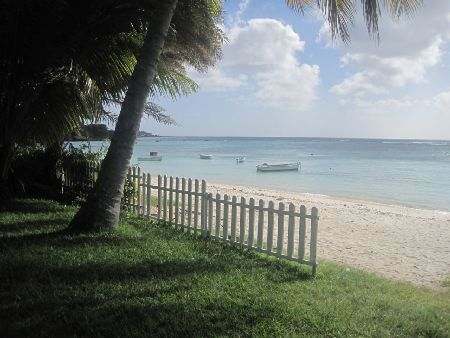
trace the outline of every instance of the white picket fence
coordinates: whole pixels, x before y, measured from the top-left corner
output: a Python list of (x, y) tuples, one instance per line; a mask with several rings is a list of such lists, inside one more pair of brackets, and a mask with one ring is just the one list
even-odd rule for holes
[(132, 181), (135, 189), (135, 195), (125, 204), (135, 213), (140, 216), (152, 218), (169, 222), (175, 226), (190, 232), (198, 233), (211, 238), (224, 241), (271, 255), (309, 265), (315, 275), (317, 264), (317, 253), (318, 209), (313, 206), (309, 214), (304, 204), (297, 207), (291, 203), (287, 205), (280, 201), (277, 206), (272, 200), (267, 203), (261, 199), (256, 203), (254, 197), (247, 200), (243, 197), (213, 194), (207, 190), (207, 183), (203, 181), (175, 177), (159, 176), (153, 181), (150, 174), (141, 172), (139, 167), (129, 168), (128, 180)]

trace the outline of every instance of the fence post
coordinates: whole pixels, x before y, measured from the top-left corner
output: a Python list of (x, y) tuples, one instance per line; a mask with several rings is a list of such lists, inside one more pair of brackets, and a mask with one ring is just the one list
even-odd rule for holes
[(284, 203), (280, 201), (279, 205), (278, 214), (278, 222), (277, 247), (277, 255), (281, 256), (283, 252), (284, 236)]
[(141, 171), (140, 167), (137, 167), (137, 215), (139, 216), (141, 213), (141, 196), (140, 192), (141, 188)]
[(240, 214), (240, 225), (239, 240), (241, 245), (244, 245), (245, 239), (245, 231), (246, 225), (245, 227), (246, 221), (246, 199), (243, 197), (241, 197)]
[(150, 217), (151, 213), (151, 175), (149, 174), (147, 174), (146, 185), (147, 183), (146, 192), (147, 195), (146, 199), (147, 205), (146, 216), (149, 217)]
[(195, 179), (194, 184), (194, 233), (196, 234), (198, 231), (198, 221), (199, 203), (199, 183), (198, 179)]
[(141, 216), (142, 214), (142, 216), (146, 215), (146, 185), (146, 175), (144, 172), (142, 175), (142, 182), (141, 180), (142, 186), (142, 209), (140, 215)]
[(136, 212), (136, 191), (134, 190), (136, 187), (136, 167), (132, 167), (132, 183), (133, 187), (132, 204), (132, 209), (134, 215)]
[(207, 235), (207, 201), (206, 184), (205, 180), (202, 180), (201, 183), (201, 231), (203, 236), (206, 237)]
[(221, 213), (220, 198), (220, 194), (217, 193), (216, 196), (216, 217), (215, 232), (215, 236), (219, 238), (220, 236), (220, 231)]
[(161, 218), (162, 196), (161, 191), (162, 178), (161, 175), (158, 175), (157, 186), (157, 200), (158, 198), (157, 207), (157, 217), (159, 221)]
[(274, 205), (273, 201), (269, 201), (268, 208), (268, 223), (267, 242), (267, 251), (272, 252), (273, 246), (273, 234), (274, 214)]
[(255, 202), (254, 198), (250, 198), (249, 203), (249, 226), (247, 243), (248, 247), (252, 248), (251, 247), (253, 246), (254, 236), (254, 228), (255, 208)]
[(213, 198), (211, 193), (209, 194), (208, 195), (208, 220), (207, 235), (210, 236), (212, 232), (213, 218)]
[(173, 222), (173, 178), (174, 177), (170, 176), (169, 181), (169, 218), (169, 222)]
[(189, 232), (191, 231), (192, 223), (192, 180), (190, 177), (188, 180), (188, 188), (187, 193), (188, 201), (187, 210), (188, 208), (187, 221), (187, 231)]
[(186, 192), (186, 179), (184, 178), (182, 178), (181, 199), (181, 217), (180, 224), (184, 229), (185, 225), (185, 215), (186, 207), (185, 203), (186, 195), (185, 190)]
[(263, 237), (264, 217), (264, 201), (261, 199), (260, 198), (258, 209), (259, 209), (258, 216), (258, 223), (257, 242), (257, 248), (260, 249), (262, 248)]
[(233, 243), (235, 242), (236, 238), (236, 233), (237, 213), (237, 205), (236, 207), (237, 202), (237, 198), (236, 196), (232, 196), (231, 216), (231, 220), (230, 237), (230, 242)]
[(306, 227), (306, 208), (303, 204), (300, 207), (299, 233), (298, 252), (298, 257), (299, 261), (303, 261), (304, 260), (305, 252), (305, 247)]
[(288, 239), (287, 256), (292, 259), (294, 247), (295, 222), (295, 214), (294, 216), (295, 211), (295, 207), (291, 202), (289, 205), (288, 226)]
[(164, 221), (167, 221), (167, 175), (164, 175), (163, 178), (163, 213), (163, 217)]
[(224, 206), (223, 225), (223, 240), (226, 241), (227, 241), (228, 237), (228, 216), (229, 204), (229, 200), (228, 195), (225, 194), (224, 197)]
[(311, 211), (311, 228), (310, 249), (310, 262), (312, 266), (312, 274), (315, 275), (317, 266), (316, 255), (317, 243), (318, 221), (318, 209), (314, 206)]
[(179, 179), (177, 176), (175, 179), (175, 223), (174, 221), (176, 227), (177, 226), (179, 225), (179, 187), (180, 184)]

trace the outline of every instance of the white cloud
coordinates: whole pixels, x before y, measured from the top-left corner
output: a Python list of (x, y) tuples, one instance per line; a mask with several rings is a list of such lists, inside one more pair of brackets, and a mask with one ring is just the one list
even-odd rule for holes
[(250, 99), (266, 106), (277, 106), (285, 109), (297, 111), (307, 109), (316, 97), (316, 92), (319, 81), (319, 67), (315, 65), (302, 64), (299, 60), (297, 54), (305, 49), (305, 43), (290, 26), (274, 19), (259, 18), (234, 26), (228, 30), (229, 43), (224, 47), (223, 58), (217, 68), (209, 72), (204, 77), (194, 76), (199, 82), (204, 91), (244, 90), (248, 90)]
[[(424, 7), (420, 9), (412, 19), (395, 22), (385, 18), (380, 22), (381, 32), (381, 39), (379, 45), (369, 38), (363, 24), (359, 21), (356, 27), (351, 31), (352, 41), (350, 46), (338, 45), (345, 53), (341, 60), (343, 67), (355, 72), (341, 82), (332, 87), (331, 92), (338, 95), (353, 95), (358, 96), (388, 93), (393, 88), (400, 88), (407, 85), (426, 82), (429, 70), (440, 63), (445, 46), (450, 38), (450, 26), (449, 22), (450, 8), (450, 1), (437, 1), (432, 3), (424, 3)], [(330, 45), (330, 36), (328, 27), (324, 24), (318, 35), (318, 40)]]
[(363, 69), (363, 70), (345, 79), (340, 83), (332, 87), (331, 90), (334, 94), (343, 95), (354, 94), (358, 96), (365, 94), (378, 94), (386, 92), (391, 87), (401, 87), (411, 83), (419, 83), (425, 81), (427, 70), (439, 63), (442, 55), (441, 47), (443, 42), (440, 36), (437, 36), (430, 46), (418, 52), (417, 55), (407, 56), (403, 56), (381, 57), (375, 54), (357, 53), (347, 53), (341, 60), (343, 65), (352, 65)]
[(441, 112), (450, 113), (450, 90), (446, 92), (443, 92), (435, 96), (432, 101), (433, 101), (434, 106)]
[(194, 79), (201, 87), (208, 91), (218, 91), (216, 92), (231, 90), (236, 89), (245, 85), (247, 78), (244, 74), (234, 77), (226, 75), (220, 68), (216, 67), (217, 68), (210, 69), (207, 74), (202, 74), (197, 72), (193, 70), (189, 72), (190, 77)]

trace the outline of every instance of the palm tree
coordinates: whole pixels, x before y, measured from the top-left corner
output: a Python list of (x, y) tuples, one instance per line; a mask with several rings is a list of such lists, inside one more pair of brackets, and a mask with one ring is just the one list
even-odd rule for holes
[[(105, 159), (102, 164), (98, 180), (92, 193), (71, 222), (71, 228), (77, 230), (86, 230), (112, 229), (117, 225), (124, 182), (143, 112), (146, 100), (155, 77), (158, 60), (163, 50), (167, 37), (170, 33), (183, 34), (181, 30), (177, 31), (174, 24), (176, 16), (182, 15), (185, 22), (195, 23), (196, 18), (188, 15), (198, 14), (197, 10), (203, 6), (211, 13), (212, 6), (217, 7), (219, 1), (198, 1), (168, 0), (156, 7), (157, 12), (155, 19), (148, 28), (138, 61), (131, 77), (113, 137)], [(352, 24), (356, 6), (356, 0), (286, 0), (287, 6), (302, 12), (305, 6), (317, 5), (322, 11), (330, 26), (333, 37), (339, 36), (345, 41), (349, 41), (348, 27)], [(405, 13), (409, 13), (420, 4), (421, 0), (362, 0), (363, 13), (369, 33), (378, 34), (378, 21), (381, 11), (382, 2), (389, 12), (397, 17)]]
[[(105, 113), (104, 107), (112, 103), (121, 103), (145, 37), (147, 22), (152, 21), (156, 0), (151, 1), (131, 0), (127, 1), (105, 0), (99, 3), (85, 0), (64, 0), (56, 2), (48, 0), (0, 0), (0, 15), (6, 19), (0, 22), (0, 190), (5, 187), (12, 155), (16, 145), (31, 144), (55, 144), (86, 120), (95, 119)], [(185, 68), (179, 61), (179, 54), (190, 52), (185, 39), (180, 42), (170, 42), (157, 66), (156, 76), (150, 88), (150, 93), (158, 93), (174, 97), (195, 91), (197, 86), (186, 74)], [(215, 57), (215, 51), (205, 48), (200, 53), (197, 47), (188, 57), (195, 59), (201, 67)], [(155, 109), (155, 105), (147, 105), (147, 111), (159, 121), (170, 122), (166, 115)], [(216, 30), (210, 35), (212, 41), (221, 39), (220, 31)], [(209, 44), (219, 46), (220, 42)], [(203, 40), (210, 41), (207, 35)]]

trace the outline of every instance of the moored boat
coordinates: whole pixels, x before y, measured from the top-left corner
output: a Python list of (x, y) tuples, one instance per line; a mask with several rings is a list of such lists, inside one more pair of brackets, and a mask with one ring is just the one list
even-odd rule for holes
[(246, 159), (245, 156), (238, 156), (236, 159), (236, 163), (243, 163), (245, 160)]
[(199, 157), (200, 155), (200, 159), (212, 159), (212, 155), (208, 154), (200, 154)]
[(298, 171), (300, 167), (300, 162), (295, 162), (297, 163), (290, 163), (274, 164), (270, 164), (264, 163), (256, 166), (257, 170), (258, 171), (263, 172), (267, 172), (288, 171)]
[(157, 153), (159, 152), (149, 152), (149, 155), (145, 157), (138, 157), (138, 161), (160, 161), (162, 160), (162, 156)]

